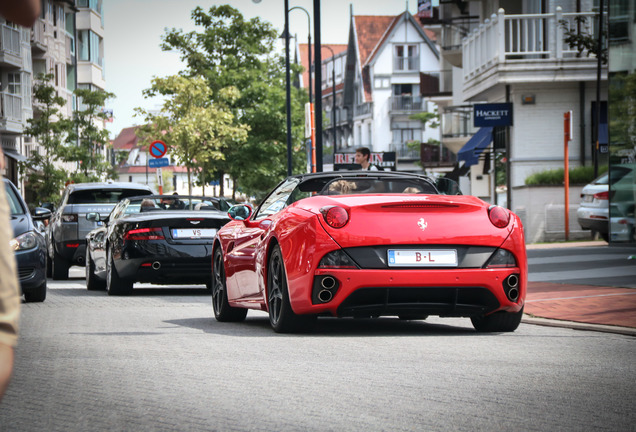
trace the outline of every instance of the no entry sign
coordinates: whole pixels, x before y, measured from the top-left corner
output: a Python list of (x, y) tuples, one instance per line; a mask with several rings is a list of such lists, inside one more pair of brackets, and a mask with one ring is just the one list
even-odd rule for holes
[(156, 158), (160, 158), (164, 156), (167, 150), (167, 146), (164, 142), (160, 140), (153, 141), (150, 145), (149, 151), (151, 155), (152, 156)]

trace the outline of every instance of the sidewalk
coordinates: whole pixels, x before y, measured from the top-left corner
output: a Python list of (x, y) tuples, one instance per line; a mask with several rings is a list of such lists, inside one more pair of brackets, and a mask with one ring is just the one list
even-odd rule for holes
[[(528, 286), (523, 323), (555, 326), (579, 329), (601, 331), (636, 336), (636, 289), (607, 286), (584, 285), (544, 282), (528, 282)], [(607, 243), (600, 241), (528, 245), (527, 250), (538, 249), (549, 249), (597, 246), (606, 246)]]

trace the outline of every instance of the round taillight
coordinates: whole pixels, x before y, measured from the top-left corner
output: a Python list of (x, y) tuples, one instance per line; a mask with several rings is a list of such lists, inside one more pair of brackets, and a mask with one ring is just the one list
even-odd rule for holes
[(492, 224), (496, 227), (501, 228), (505, 228), (508, 224), (510, 219), (510, 215), (507, 210), (500, 206), (491, 205), (488, 210), (489, 218)]
[(349, 219), (349, 215), (347, 211), (343, 208), (338, 206), (328, 206), (320, 209), (320, 211), (326, 223), (333, 228), (342, 228), (348, 223)]

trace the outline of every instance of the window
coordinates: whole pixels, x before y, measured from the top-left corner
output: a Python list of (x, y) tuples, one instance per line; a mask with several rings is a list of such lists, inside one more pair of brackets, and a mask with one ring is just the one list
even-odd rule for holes
[(390, 78), (388, 77), (375, 77), (374, 82), (374, 88), (377, 89), (386, 89), (390, 88)]
[(278, 212), (288, 205), (289, 199), (300, 180), (296, 179), (291, 179), (286, 181), (275, 189), (263, 202), (259, 207), (255, 216), (255, 219), (263, 218), (274, 214)]
[(98, 64), (98, 65), (103, 66), (103, 56), (102, 39), (95, 33), (89, 30), (80, 30), (78, 33), (78, 48), (79, 60), (88, 61)]
[(392, 140), (394, 144), (403, 144), (410, 141), (421, 141), (421, 128), (419, 122), (403, 121), (405, 122), (395, 122), (391, 125), (392, 129)]
[(8, 73), (7, 75), (8, 79), (8, 83), (7, 90), (9, 94), (17, 95), (22, 97), (21, 88), (21, 73)]
[(419, 63), (418, 46), (416, 45), (395, 45), (394, 50), (394, 71), (413, 71), (418, 70)]

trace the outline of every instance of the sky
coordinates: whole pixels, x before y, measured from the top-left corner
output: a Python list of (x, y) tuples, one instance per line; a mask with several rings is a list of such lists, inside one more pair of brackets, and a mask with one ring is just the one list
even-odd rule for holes
[[(163, 52), (160, 47), (161, 39), (167, 29), (177, 28), (186, 31), (196, 30), (191, 18), (191, 11), (199, 5), (206, 11), (213, 6), (228, 3), (237, 9), (248, 19), (258, 16), (262, 19), (270, 22), (282, 32), (284, 25), (284, 0), (261, 0), (257, 3), (252, 0), (228, 0), (222, 1), (206, 0), (107, 0), (103, 2), (104, 25), (105, 75), (107, 91), (114, 93), (116, 97), (107, 102), (107, 108), (113, 110), (114, 121), (106, 124), (113, 140), (122, 129), (142, 123), (143, 119), (135, 115), (134, 108), (139, 107), (149, 110), (160, 108), (160, 99), (144, 99), (142, 91), (150, 87), (152, 78), (173, 75), (185, 68), (176, 52)], [(347, 44), (351, 4), (355, 15), (398, 15), (407, 9), (412, 13), (416, 12), (418, 0), (321, 0), (321, 39), (323, 44)], [(290, 34), (297, 35), (300, 43), (307, 43), (307, 16), (302, 10), (293, 10), (290, 14)], [(312, 15), (312, 44), (315, 40), (313, 32), (313, 0), (289, 0), (289, 7), (302, 6)]]

